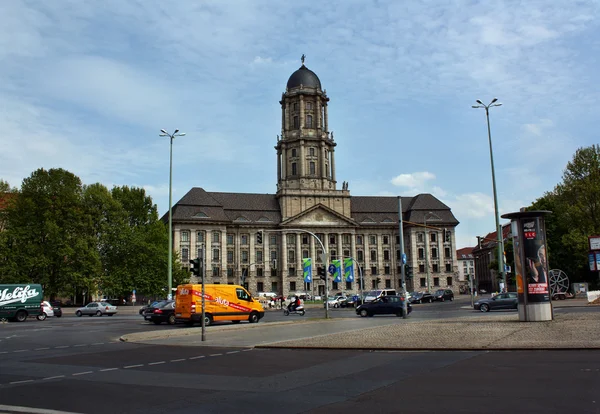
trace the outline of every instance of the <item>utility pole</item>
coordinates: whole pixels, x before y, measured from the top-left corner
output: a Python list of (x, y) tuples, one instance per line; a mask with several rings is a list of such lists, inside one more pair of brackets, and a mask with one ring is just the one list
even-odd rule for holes
[(398, 196), (398, 204), (399, 226), (399, 241), (401, 261), (401, 270), (402, 290), (404, 299), (402, 304), (403, 308), (402, 316), (405, 320), (407, 318), (408, 310), (408, 300), (406, 286), (406, 276), (405, 272), (406, 256), (404, 252), (403, 227), (402, 204), (401, 198), (402, 197)]

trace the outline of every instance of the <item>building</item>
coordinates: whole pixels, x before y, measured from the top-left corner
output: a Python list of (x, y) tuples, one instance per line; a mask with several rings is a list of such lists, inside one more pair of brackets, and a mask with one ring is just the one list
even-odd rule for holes
[(472, 253), (475, 247), (466, 247), (457, 250), (456, 253), (459, 273), (458, 280), (463, 287), (463, 290), (470, 288), (470, 283), (472, 277), (473, 279), (474, 287), (476, 284), (475, 262), (474, 257)]
[[(324, 282), (318, 278), (318, 271), (328, 265), (322, 261), (323, 247), (329, 256), (327, 261), (352, 257), (355, 264), (355, 281), (329, 284), (333, 292), (357, 292), (360, 287), (360, 274), (364, 275), (364, 289), (381, 288), (399, 288), (401, 283), (401, 266), (398, 230), (398, 197), (351, 196), (348, 183), (339, 184), (335, 167), (335, 151), (337, 144), (329, 128), (328, 109), (330, 100), (317, 75), (306, 67), (303, 58), (302, 66), (291, 75), (281, 99), (281, 133), (275, 145), (277, 173), (275, 194), (260, 194), (207, 192), (201, 188), (193, 188), (173, 206), (173, 246), (185, 266), (191, 258), (201, 257), (202, 245), (206, 246), (206, 276), (211, 283), (244, 283), (251, 292), (271, 291), (285, 295), (302, 291), (324, 294)], [(413, 267), (414, 278), (407, 281), (407, 288), (420, 290), (449, 287), (457, 290), (458, 265), (456, 255), (454, 229), (458, 222), (448, 206), (429, 194), (420, 194), (413, 197), (402, 197), (404, 244), (408, 264)], [(303, 283), (303, 258), (312, 258), (313, 283)], [(431, 260), (426, 260), (426, 250)]]
[[(478, 245), (472, 251), (475, 261), (475, 273), (477, 276), (477, 289), (488, 292), (496, 292), (500, 290), (501, 277), (498, 273), (497, 266), (497, 257), (498, 251), (497, 232), (495, 231), (487, 234), (485, 237), (478, 237), (479, 241)], [(502, 225), (503, 240), (505, 245), (511, 236), (511, 228), (510, 223)], [(508, 288), (510, 288), (510, 281), (507, 277)]]

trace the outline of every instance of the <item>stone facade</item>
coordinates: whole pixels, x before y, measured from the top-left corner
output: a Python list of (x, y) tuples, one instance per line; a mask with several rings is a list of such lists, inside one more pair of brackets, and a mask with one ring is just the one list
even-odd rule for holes
[[(277, 194), (217, 193), (194, 188), (173, 206), (174, 250), (184, 265), (201, 254), (201, 246), (206, 246), (206, 276), (210, 283), (241, 284), (243, 278), (250, 292), (275, 292), (286, 296), (298, 292), (324, 294), (324, 282), (319, 279), (318, 270), (328, 265), (322, 261), (323, 246), (330, 260), (350, 257), (354, 259), (355, 282), (328, 283), (332, 294), (342, 291), (352, 293), (358, 292), (361, 272), (364, 280), (364, 289), (401, 287), (400, 246), (398, 236), (398, 197), (379, 197), (351, 196), (348, 183), (337, 184), (335, 166), (335, 148), (337, 144), (329, 127), (328, 112), (329, 98), (316, 75), (303, 65), (292, 75), (280, 102), (282, 110), (282, 128), (275, 147), (277, 159)], [(404, 243), (407, 262), (413, 267), (414, 279), (407, 279), (407, 290), (432, 290), (449, 287), (458, 290), (458, 273), (454, 229), (458, 222), (448, 207), (428, 193), (411, 197), (402, 197)], [(313, 283), (304, 283), (302, 258), (312, 258)]]

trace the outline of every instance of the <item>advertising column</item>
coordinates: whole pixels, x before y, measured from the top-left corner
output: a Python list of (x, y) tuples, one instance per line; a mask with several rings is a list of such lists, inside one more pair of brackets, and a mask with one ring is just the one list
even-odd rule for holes
[(511, 226), (514, 250), (515, 270), (519, 305), (518, 309), (520, 321), (545, 321), (553, 319), (552, 308), (550, 301), (549, 284), (549, 271), (547, 259), (545, 226), (543, 216), (549, 213), (549, 211), (522, 211), (501, 216), (512, 220)]

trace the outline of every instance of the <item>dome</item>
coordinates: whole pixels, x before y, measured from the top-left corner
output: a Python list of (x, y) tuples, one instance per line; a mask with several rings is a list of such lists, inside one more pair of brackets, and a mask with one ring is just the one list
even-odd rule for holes
[(301, 85), (304, 87), (321, 89), (321, 84), (319, 79), (317, 75), (312, 71), (307, 68), (303, 65), (291, 75), (287, 83), (287, 89), (290, 89), (298, 87)]

